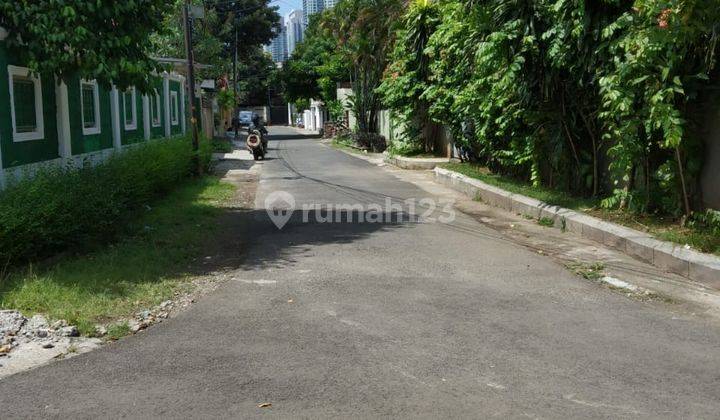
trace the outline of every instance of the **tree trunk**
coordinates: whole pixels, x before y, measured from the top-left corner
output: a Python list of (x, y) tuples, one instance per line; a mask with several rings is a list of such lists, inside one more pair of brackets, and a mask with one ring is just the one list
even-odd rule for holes
[(633, 163), (629, 169), (628, 180), (626, 184), (623, 189), (624, 193), (619, 206), (619, 209), (622, 210), (626, 209), (628, 205), (628, 196), (635, 183), (635, 179), (636, 165)]
[(675, 154), (678, 166), (682, 195), (685, 213), (685, 217), (683, 219), (681, 224), (684, 225), (691, 215), (691, 211), (686, 185), (683, 165), (680, 152), (679, 147), (675, 147)]
[(595, 133), (588, 120), (584, 113), (580, 110), (579, 113), (587, 130), (592, 142), (593, 175), (592, 196), (595, 197), (599, 194), (599, 170), (598, 166), (599, 164), (598, 160), (599, 146)]

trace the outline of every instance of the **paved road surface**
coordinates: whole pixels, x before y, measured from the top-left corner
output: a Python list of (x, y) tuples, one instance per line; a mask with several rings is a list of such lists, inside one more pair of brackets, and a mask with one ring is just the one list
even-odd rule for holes
[[(318, 144), (316, 140), (292, 138), (288, 129), (275, 129), (269, 161), (264, 161), (257, 199), (259, 211), (240, 214), (249, 238), (244, 260), (235, 263), (235, 279), (179, 316), (145, 332), (99, 350), (0, 381), (0, 418), (50, 417), (72, 418), (93, 417), (357, 417), (668, 418), (717, 418), (720, 412), (720, 332), (715, 324), (673, 312), (663, 303), (641, 303), (573, 276), (551, 260), (501, 239), (497, 233), (460, 214), (454, 223), (357, 223), (317, 223), (312, 213), (309, 224), (294, 216), (282, 231), (274, 227), (261, 208), (270, 191), (283, 190), (293, 194), (298, 206), (306, 203), (384, 205), (387, 196), (397, 200), (428, 195), (411, 184), (400, 181), (378, 167)], [(263, 402), (273, 403), (271, 408), (257, 408)]]

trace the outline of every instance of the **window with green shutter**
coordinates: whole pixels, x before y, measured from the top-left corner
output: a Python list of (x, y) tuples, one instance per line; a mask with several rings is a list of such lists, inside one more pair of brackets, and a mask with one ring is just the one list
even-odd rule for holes
[(37, 131), (36, 99), (35, 94), (35, 84), (32, 78), (20, 76), (13, 76), (13, 90), (16, 132), (19, 133), (31, 133)]
[(173, 91), (171, 93), (171, 121), (172, 125), (178, 125), (179, 123), (179, 109), (178, 96), (177, 92)]
[(123, 94), (124, 102), (124, 119), (126, 125), (133, 125), (134, 121), (132, 110), (132, 105), (133, 107), (132, 100), (133, 100), (131, 92), (128, 91)]
[(152, 126), (156, 127), (161, 125), (161, 119), (160, 112), (161, 114), (160, 98), (160, 94), (156, 93), (150, 96), (151, 108)]
[(96, 85), (89, 83), (81, 83), (81, 98), (82, 106), (83, 128), (86, 129), (90, 129), (97, 128), (99, 125), (96, 117), (98, 113), (96, 109)]
[(131, 88), (123, 92), (123, 115), (124, 125), (126, 130), (135, 130), (137, 127), (136, 95), (135, 88)]
[(10, 65), (8, 65), (7, 69), (9, 77), (7, 80), (10, 97), (10, 112), (13, 131), (12, 138), (14, 142), (38, 140), (44, 139), (44, 126), (42, 82), (39, 76), (31, 72), (28, 68)]

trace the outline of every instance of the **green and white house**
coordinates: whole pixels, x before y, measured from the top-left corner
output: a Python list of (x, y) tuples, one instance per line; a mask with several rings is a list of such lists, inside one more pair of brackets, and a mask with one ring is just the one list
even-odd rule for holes
[(4, 186), (8, 177), (20, 177), (30, 175), (40, 167), (48, 165), (73, 165), (78, 167), (99, 162), (127, 147), (153, 139), (161, 139), (185, 133), (187, 129), (187, 118), (185, 102), (185, 79), (181, 75), (164, 73), (155, 77), (155, 92), (145, 96), (133, 87), (122, 92), (113, 86), (103, 86), (92, 80), (86, 80), (76, 77), (63, 82), (52, 77), (33, 74), (5, 50), (3, 41), (7, 36), (7, 32), (0, 27), (0, 186)]

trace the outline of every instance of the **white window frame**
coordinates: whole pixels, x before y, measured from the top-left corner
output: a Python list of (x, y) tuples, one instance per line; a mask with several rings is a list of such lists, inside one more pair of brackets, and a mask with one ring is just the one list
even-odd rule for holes
[[(136, 88), (132, 87), (122, 93), (123, 109), (123, 122), (125, 130), (128, 131), (137, 130), (137, 103)], [(131, 108), (132, 118), (132, 122), (128, 124), (127, 121), (126, 96), (126, 95), (130, 94), (132, 103)]]
[[(45, 139), (44, 128), (43, 99), (42, 94), (42, 83), (40, 78), (36, 74), (31, 74), (29, 68), (8, 65), (8, 76), (10, 99), (13, 136), (13, 142), (19, 142)], [(35, 131), (29, 132), (18, 133), (17, 130), (15, 108), (13, 78), (14, 76), (25, 77), (32, 80), (34, 85), (35, 101), (36, 125)]]
[[(81, 119), (83, 130), (83, 135), (96, 135), (101, 133), (100, 107), (99, 94), (99, 87), (96, 80), (88, 80), (80, 79), (80, 95), (81, 115)], [(85, 128), (84, 114), (83, 85), (93, 85), (93, 95), (95, 119), (95, 126)]]
[[(175, 126), (179, 125), (179, 107), (178, 92), (174, 91), (170, 91), (171, 107), (171, 125)], [(174, 117), (173, 115), (174, 112)]]
[(160, 100), (161, 100), (160, 94), (157, 91), (154, 95), (156, 100), (154, 110), (152, 104), (152, 98), (150, 98), (151, 118), (151, 123), (152, 127), (159, 127), (162, 125), (161, 108)]

